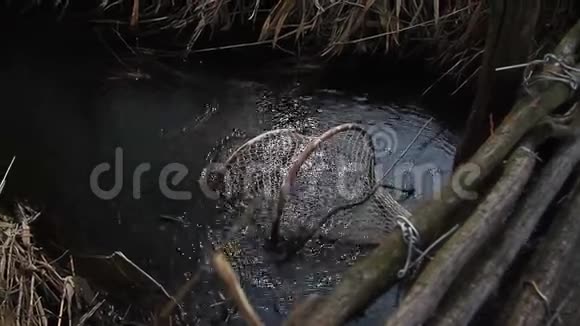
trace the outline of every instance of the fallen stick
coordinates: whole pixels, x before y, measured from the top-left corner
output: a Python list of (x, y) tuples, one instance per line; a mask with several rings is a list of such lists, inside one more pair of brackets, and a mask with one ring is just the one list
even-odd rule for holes
[[(224, 253), (222, 248), (218, 247), (209, 253), (209, 263), (214, 269), (217, 275), (225, 284), (230, 296), (236, 304), (240, 310), (242, 316), (247, 323), (253, 326), (259, 326), (263, 325), (259, 317), (251, 305), (240, 285), (238, 278), (236, 274)], [(174, 310), (192, 290), (194, 286), (198, 284), (201, 279), (202, 275), (206, 270), (206, 266), (200, 266), (193, 276), (178, 290), (177, 294), (162, 307), (157, 317), (160, 320), (166, 320)], [(231, 241), (236, 234), (245, 226), (250, 225), (257, 203), (256, 199), (249, 203), (240, 219), (228, 230), (224, 236), (224, 243)]]
[(530, 192), (518, 206), (514, 214), (509, 220), (498, 245), (492, 248), (484, 258), (484, 263), (471, 274), (467, 276), (466, 282), (461, 287), (453, 288), (440, 305), (434, 318), (433, 325), (464, 325), (468, 323), (489, 296), (498, 286), (502, 276), (515, 258), (517, 254), (529, 238), (539, 220), (580, 159), (580, 140), (576, 139), (559, 148), (554, 156), (542, 170), (540, 175), (533, 185)]
[[(497, 129), (493, 136), (489, 138), (467, 163), (461, 165), (453, 175), (451, 184), (443, 189), (438, 199), (425, 202), (414, 214), (411, 219), (425, 243), (430, 243), (456, 224), (456, 218), (452, 214), (465, 200), (464, 191), (459, 190), (473, 191), (501, 162), (526, 133), (530, 131), (537, 123), (566, 101), (573, 94), (565, 84), (554, 82), (533, 84), (531, 89), (534, 96), (528, 94), (517, 102), (511, 112)], [(366, 257), (359, 261), (344, 274), (343, 278), (331, 293), (320, 299), (309, 318), (301, 320), (302, 325), (320, 326), (325, 325), (342, 325), (353, 316), (362, 311), (389, 288), (398, 281), (397, 272), (404, 263), (406, 256), (406, 247), (399, 232), (395, 231), (385, 237), (384, 242)], [(580, 42), (580, 22), (578, 22), (563, 39), (554, 52), (569, 62), (574, 62), (575, 54)], [(466, 173), (470, 182), (462, 187), (458, 185)]]
[[(516, 284), (518, 290), (503, 307), (510, 310), (504, 309), (504, 313), (500, 314), (501, 318), (501, 325), (515, 326), (520, 325), (544, 325), (553, 312), (544, 308), (555, 308), (551, 305), (555, 298), (561, 275), (571, 257), (572, 251), (580, 235), (580, 196), (580, 180), (577, 180), (574, 188), (572, 197), (567, 203), (563, 209), (559, 211), (536, 252), (525, 268), (521, 278)], [(533, 282), (545, 299), (547, 306), (531, 286), (526, 286), (525, 282)]]
[(229, 295), (236, 304), (237, 305), (241, 315), (246, 322), (251, 326), (263, 326), (264, 324), (259, 317), (249, 302), (245, 294), (233, 269), (222, 251), (217, 251), (211, 259), (211, 262), (218, 275), (224, 283), (226, 285)]
[(499, 180), (465, 223), (441, 248), (420, 274), (397, 311), (386, 324), (387, 326), (402, 325), (421, 325), (431, 316), (443, 296), (453, 281), (465, 265), (494, 233), (498, 230), (503, 223), (521, 194), (531, 175), (537, 159), (532, 152), (536, 146), (530, 141), (526, 141), (517, 148), (511, 156)]

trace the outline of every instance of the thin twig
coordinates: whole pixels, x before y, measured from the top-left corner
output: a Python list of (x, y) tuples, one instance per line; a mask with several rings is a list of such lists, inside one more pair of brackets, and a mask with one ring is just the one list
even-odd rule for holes
[[(354, 44), (371, 40), (384, 37), (390, 35), (398, 34), (405, 31), (414, 29), (418, 27), (426, 26), (431, 25), (435, 23), (435, 19), (430, 20), (420, 23), (415, 24), (417, 25), (410, 26), (396, 30), (377, 34), (349, 41), (337, 42), (334, 44)], [(467, 6), (463, 8), (456, 11), (440, 17), (440, 19), (443, 19), (451, 17), (471, 8), (471, 6)]]
[(456, 224), (455, 226), (445, 233), (440, 237), (429, 245), (420, 255), (409, 267), (409, 269), (411, 269), (418, 265), (435, 247), (447, 239), (458, 229), (460, 225)]
[[(200, 49), (189, 51), (192, 53), (197, 53), (210, 52), (220, 50), (232, 49), (237, 48), (241, 48), (262, 45), (271, 44), (276, 40), (272, 39), (267, 39), (269, 40), (264, 40), (260, 41), (243, 43), (227, 45)], [(298, 32), (295, 30), (282, 35), (277, 40), (281, 40), (291, 36)]]
[(546, 324), (546, 326), (552, 326), (555, 322), (561, 318), (560, 314), (563, 309), (568, 303), (572, 297), (574, 293), (574, 291), (570, 291), (557, 307), (552, 315)]
[(98, 303), (88, 312), (82, 316), (77, 325), (78, 326), (83, 326), (87, 320), (88, 321), (91, 318), (106, 301), (106, 300), (103, 299)]
[(174, 296), (174, 300), (169, 300), (161, 310), (159, 316), (162, 318), (167, 318), (184, 298), (199, 281), (201, 277), (203, 271), (202, 267), (196, 271), (193, 277), (188, 280), (178, 291), (176, 295)]
[(16, 156), (13, 156), (13, 157), (10, 164), (9, 165), (0, 183), (0, 194), (1, 194), (3, 190), (6, 183), (6, 180), (9, 173), (14, 163)]

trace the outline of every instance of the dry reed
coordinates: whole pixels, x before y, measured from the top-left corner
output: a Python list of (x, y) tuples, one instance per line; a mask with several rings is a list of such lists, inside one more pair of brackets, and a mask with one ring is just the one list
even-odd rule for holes
[(66, 274), (44, 255), (39, 248), (33, 244), (29, 225), (40, 214), (22, 205), (18, 205), (18, 213), (16, 218), (0, 214), (0, 293), (1, 297), (0, 306), (0, 324), (4, 326), (16, 326), (79, 325), (92, 316), (103, 302), (92, 304), (87, 313), (83, 315), (80, 308), (80, 302), (77, 297), (76, 288), (77, 279), (72, 273)]
[[(474, 79), (481, 60), (483, 46), (487, 30), (487, 1), (477, 0), (229, 0), (99, 0), (94, 2), (98, 10), (94, 18), (95, 22), (112, 25), (115, 29), (125, 26), (143, 36), (165, 32), (177, 34), (176, 46), (183, 47), (185, 53), (214, 51), (243, 47), (269, 45), (288, 52), (307, 50), (324, 55), (336, 55), (346, 53), (394, 53), (402, 57), (418, 55), (427, 59), (433, 67), (438, 67), (448, 75), (457, 77), (459, 83)], [(550, 48), (550, 35), (561, 35), (568, 23), (574, 21), (579, 8), (577, 1), (571, 0), (544, 1), (537, 32), (538, 42), (536, 49), (540, 52), (545, 48)], [(71, 10), (76, 1), (46, 0), (53, 3), (58, 8)], [(221, 44), (220, 38), (229, 33), (228, 39), (238, 39), (240, 43)], [(216, 41), (209, 48), (199, 48), (200, 39)], [(184, 55), (182, 51), (173, 55)], [(241, 26), (246, 32), (239, 32)]]
[[(275, 45), (282, 40), (295, 40), (298, 44), (315, 42), (324, 54), (339, 54), (347, 48), (360, 52), (388, 51), (414, 41), (437, 41), (440, 48), (458, 47), (468, 52), (480, 42), (485, 34), (485, 28), (481, 28), (486, 15), (486, 9), (483, 1), (469, 0), (442, 1), (438, 0), (397, 0), (377, 1), (369, 0), (359, 1), (337, 0), (285, 0), (273, 1), (255, 0), (219, 1), (209, 0), (187, 1), (145, 0), (103, 1), (100, 8), (107, 19), (111, 17), (124, 17), (117, 20), (106, 20), (118, 24), (138, 25), (144, 30), (160, 31), (174, 29), (180, 30), (190, 27), (192, 31), (186, 44), (188, 50), (192, 50), (195, 43), (205, 30), (210, 34), (216, 31), (233, 30), (233, 26), (255, 22), (260, 31), (258, 39), (259, 44), (269, 43)], [(460, 52), (459, 58), (467, 54)]]

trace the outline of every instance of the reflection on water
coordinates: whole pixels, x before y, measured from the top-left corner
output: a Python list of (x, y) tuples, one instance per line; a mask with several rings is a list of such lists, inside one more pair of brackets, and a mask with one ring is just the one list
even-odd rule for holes
[[(3, 124), (0, 133), (0, 163), (2, 167), (15, 153), (17, 161), (6, 190), (14, 196), (25, 196), (43, 207), (45, 214), (38, 227), (46, 243), (78, 253), (108, 254), (118, 249), (161, 282), (172, 294), (197, 267), (201, 259), (200, 246), (207, 230), (213, 228), (217, 218), (216, 202), (205, 197), (199, 188), (197, 180), (204, 166), (221, 151), (269, 129), (294, 127), (310, 135), (340, 123), (357, 122), (371, 128), (378, 128), (391, 138), (384, 149), (390, 154), (380, 156), (377, 163), (384, 170), (388, 169), (438, 108), (438, 104), (421, 103), (416, 96), (422, 89), (398, 93), (398, 88), (376, 83), (364, 85), (362, 76), (356, 90), (337, 87), (337, 80), (328, 81), (316, 74), (299, 78), (277, 76), (270, 70), (264, 73), (271, 77), (256, 79), (238, 72), (235, 78), (219, 69), (194, 65), (175, 73), (165, 65), (143, 64), (142, 69), (151, 79), (118, 79), (119, 74), (110, 72), (119, 64), (102, 58), (110, 58), (109, 54), (94, 45), (80, 46), (72, 53), (51, 50), (68, 48), (57, 43), (86, 42), (83, 37), (49, 41), (57, 44), (43, 44), (42, 39), (35, 43), (35, 51), (31, 51), (30, 43), (17, 43), (1, 63), (0, 87), (3, 91)], [(435, 118), (424, 130), (385, 182), (406, 187), (422, 186), (414, 197), (403, 203), (411, 210), (418, 201), (431, 196), (436, 178), (449, 178), (456, 137), (441, 119)], [(312, 264), (298, 264), (280, 271), (278, 281), (287, 286), (304, 290), (301, 295), (331, 288), (348, 264), (350, 252), (346, 250), (338, 256), (307, 258)], [(90, 190), (89, 177), (93, 168), (104, 161), (114, 165), (117, 147), (123, 150), (121, 175), (115, 176), (111, 169), (100, 178), (100, 188), (109, 189), (117, 182), (123, 181), (119, 194), (110, 200), (101, 200)], [(171, 185), (171, 189), (191, 192), (192, 200), (180, 201), (168, 199), (159, 188), (163, 168), (172, 163), (182, 163), (189, 171), (180, 183)], [(247, 291), (266, 320), (273, 322), (289, 307), (275, 300), (276, 292)], [(135, 171), (145, 163), (150, 167), (140, 175), (140, 199), (135, 199)], [(363, 323), (381, 319), (385, 309), (370, 309), (374, 312)], [(375, 145), (380, 148), (386, 140), (377, 138)], [(392, 304), (392, 296), (381, 303), (385, 305)], [(425, 182), (416, 182), (413, 177), (423, 178)]]

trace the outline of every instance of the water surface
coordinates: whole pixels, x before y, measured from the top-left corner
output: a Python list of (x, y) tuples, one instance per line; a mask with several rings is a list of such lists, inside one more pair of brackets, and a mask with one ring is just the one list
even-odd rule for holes
[[(121, 251), (173, 293), (197, 270), (203, 257), (201, 248), (208, 230), (214, 229), (221, 216), (215, 201), (204, 196), (197, 182), (202, 170), (218, 153), (267, 130), (292, 127), (309, 134), (316, 134), (338, 124), (351, 122), (391, 131), (396, 138), (396, 145), (377, 161), (383, 171), (392, 165), (423, 126), (430, 121), (397, 165), (398, 173), (419, 169), (424, 180), (414, 196), (402, 203), (412, 211), (418, 202), (431, 197), (438, 178), (449, 178), (457, 136), (451, 120), (447, 120), (441, 113), (448, 109), (444, 103), (427, 102), (419, 96), (426, 84), (419, 75), (417, 82), (399, 79), (397, 73), (383, 80), (367, 80), (363, 74), (337, 78), (330, 67), (320, 66), (305, 74), (289, 74), (285, 61), (262, 68), (256, 66), (214, 65), (194, 61), (177, 65), (152, 63), (120, 53), (123, 64), (97, 43), (83, 37), (55, 33), (48, 42), (45, 36), (36, 36), (35, 42), (16, 41), (1, 62), (0, 88), (3, 93), (3, 117), (0, 164), (7, 163), (13, 154), (17, 156), (16, 165), (6, 189), (11, 195), (29, 200), (45, 212), (38, 226), (40, 238), (47, 247), (66, 248), (79, 255), (108, 254), (117, 250)], [(333, 256), (322, 256), (296, 262), (283, 270), (278, 281), (300, 290), (280, 302), (278, 292), (247, 288), (250, 298), (268, 324), (279, 322), (294, 300), (310, 293), (328, 291), (350, 263)], [(122, 149), (122, 175), (116, 178), (111, 171), (102, 175), (100, 186), (106, 190), (122, 179), (122, 188), (114, 198), (105, 200), (96, 195), (90, 184), (90, 173), (101, 163), (114, 164)], [(191, 192), (191, 198), (182, 201), (168, 198), (159, 187), (159, 179), (165, 166), (178, 163), (186, 167), (188, 174), (171, 189)], [(391, 295), (380, 301), (360, 323), (369, 324), (384, 319), (385, 305), (393, 306), (395, 298)], [(135, 187), (134, 174), (145, 163), (151, 167), (141, 175), (139, 187)], [(185, 307), (190, 317), (203, 316), (193, 304)], [(402, 186), (414, 188), (413, 180), (405, 177)], [(384, 182), (393, 185), (397, 180), (393, 173)], [(75, 49), (65, 50), (63, 44), (79, 44)]]

